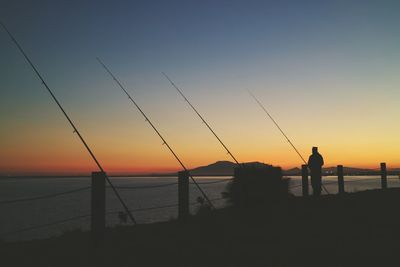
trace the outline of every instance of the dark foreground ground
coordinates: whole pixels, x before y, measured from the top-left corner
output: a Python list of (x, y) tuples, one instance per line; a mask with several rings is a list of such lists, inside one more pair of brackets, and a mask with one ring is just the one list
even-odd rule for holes
[(385, 191), (370, 191), (348, 194), (344, 196), (327, 196), (318, 200), (294, 198), (273, 208), (258, 207), (248, 210), (223, 209), (206, 216), (195, 216), (185, 223), (170, 222), (118, 228), (108, 231), (104, 246), (95, 250), (91, 248), (88, 233), (76, 232), (67, 234), (61, 237), (42, 240), (4, 244), (0, 244), (0, 266), (126, 266), (287, 266), (400, 266), (400, 189), (392, 189)]

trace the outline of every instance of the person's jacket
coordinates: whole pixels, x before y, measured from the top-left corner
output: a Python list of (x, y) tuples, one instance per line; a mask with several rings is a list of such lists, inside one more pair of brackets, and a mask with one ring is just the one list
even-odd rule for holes
[(321, 170), (321, 168), (324, 164), (324, 161), (322, 155), (318, 153), (317, 153), (310, 155), (308, 162), (308, 166), (310, 169), (311, 170)]

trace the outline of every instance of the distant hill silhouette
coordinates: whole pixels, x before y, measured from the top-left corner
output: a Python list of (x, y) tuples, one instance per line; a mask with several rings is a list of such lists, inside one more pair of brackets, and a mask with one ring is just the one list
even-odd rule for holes
[[(237, 164), (233, 162), (227, 161), (217, 161), (217, 162), (210, 164), (206, 166), (201, 166), (190, 170), (191, 175), (204, 176), (226, 176), (233, 175), (234, 171), (234, 168), (237, 167)], [(245, 163), (242, 163), (246, 165), (251, 165), (257, 167), (270, 166), (270, 165), (259, 162), (249, 162)]]
[(210, 164), (206, 166), (200, 166), (189, 171), (193, 175), (211, 175), (209, 176), (216, 175), (233, 175), (233, 171), (237, 164), (229, 161), (217, 161), (217, 162)]
[[(226, 161), (219, 161), (205, 166), (201, 166), (190, 170), (191, 174), (199, 176), (216, 176), (233, 175), (234, 168), (237, 166), (234, 162)], [(360, 168), (348, 167), (344, 166), (344, 173), (347, 175), (375, 175), (379, 174), (380, 170), (378, 169), (372, 169)], [(298, 167), (288, 169), (283, 171), (283, 175), (301, 175), (301, 169)], [(327, 167), (323, 169), (323, 175), (337, 175), (336, 171), (337, 167)], [(244, 165), (252, 165), (260, 167), (263, 166), (267, 166), (269, 165), (264, 163), (258, 162), (248, 162)], [(388, 169), (388, 172), (400, 172), (399, 168), (394, 169)]]

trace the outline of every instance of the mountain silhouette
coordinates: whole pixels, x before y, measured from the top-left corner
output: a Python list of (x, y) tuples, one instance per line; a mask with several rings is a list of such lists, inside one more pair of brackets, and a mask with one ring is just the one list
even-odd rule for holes
[(209, 176), (217, 175), (215, 176), (224, 175), (233, 175), (234, 169), (237, 165), (238, 164), (228, 161), (217, 161), (217, 162), (204, 166), (200, 166), (189, 171), (193, 175), (211, 175)]
[[(237, 165), (236, 163), (228, 161), (217, 161), (217, 162), (204, 166), (202, 166), (189, 170), (192, 175), (203, 176), (228, 176), (233, 175), (234, 169)], [(375, 175), (379, 174), (379, 169), (356, 168), (352, 167), (348, 167), (344, 166), (344, 173), (347, 175)], [(284, 175), (301, 175), (301, 168), (297, 167), (296, 167), (282, 171)], [(337, 175), (337, 166), (332, 167), (328, 167), (321, 169), (324, 175)], [(269, 166), (271, 165), (259, 162), (248, 162), (242, 164), (247, 165), (251, 165), (256, 167)], [(388, 173), (400, 172), (400, 169), (388, 169)]]
[[(216, 162), (208, 165), (195, 168), (189, 171), (192, 175), (209, 176), (225, 176), (233, 175), (234, 171), (234, 168), (238, 166), (236, 163), (228, 161), (218, 161)], [(242, 163), (247, 166), (250, 165), (256, 167), (261, 167), (270, 166), (270, 165), (259, 162), (249, 162), (245, 163)]]

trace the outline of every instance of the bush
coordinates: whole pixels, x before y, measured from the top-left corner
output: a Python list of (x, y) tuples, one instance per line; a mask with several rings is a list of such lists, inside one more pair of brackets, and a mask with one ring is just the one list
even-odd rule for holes
[(243, 165), (245, 166), (235, 168), (234, 177), (231, 183), (227, 185), (227, 192), (224, 192), (224, 197), (227, 197), (232, 204), (237, 207), (244, 207), (269, 204), (275, 203), (287, 198), (289, 194), (289, 178), (282, 178), (282, 171), (280, 167), (274, 167), (270, 165), (265, 165), (261, 166), (257, 165)]

